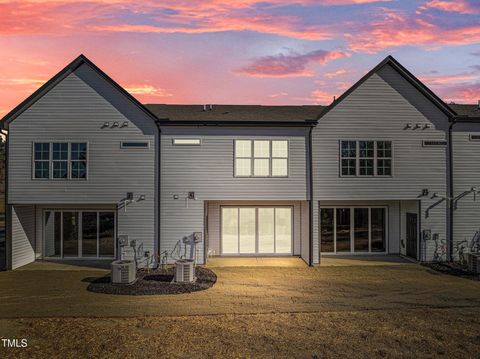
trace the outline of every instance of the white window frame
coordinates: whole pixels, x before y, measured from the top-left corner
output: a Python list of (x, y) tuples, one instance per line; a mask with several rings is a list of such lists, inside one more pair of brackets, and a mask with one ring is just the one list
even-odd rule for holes
[[(320, 206), (319, 213), (319, 240), (320, 254), (323, 255), (374, 255), (384, 255), (389, 253), (389, 207), (385, 205), (357, 205), (353, 206), (343, 205), (327, 205), (323, 206)], [(355, 208), (368, 209), (369, 231), (369, 247), (368, 251), (359, 251), (355, 252), (354, 245), (354, 212)], [(372, 233), (371, 222), (371, 210), (376, 208), (383, 208), (385, 211), (385, 251), (376, 251), (372, 252), (371, 247)], [(350, 251), (343, 251), (337, 252), (337, 240), (336, 225), (337, 219), (336, 210), (339, 209), (350, 209)], [(334, 252), (321, 252), (321, 219), (320, 215), (322, 209), (333, 209), (334, 216), (333, 220), (334, 232)]]
[[(249, 138), (241, 139), (243, 138), (239, 138), (234, 140), (233, 169), (234, 177), (239, 178), (288, 178), (290, 175), (290, 168), (289, 164), (290, 154), (290, 140), (282, 138), (277, 139), (265, 138), (257, 138), (253, 139)], [(254, 148), (254, 141), (269, 141), (269, 175), (265, 176), (254, 175), (254, 165), (255, 159), (267, 159), (267, 157), (255, 157)], [(250, 141), (251, 151), (251, 157), (236, 157), (236, 141)], [(251, 164), (250, 166), (251, 170), (251, 174), (246, 176), (237, 175), (236, 170), (236, 159), (249, 159)], [(285, 176), (281, 176), (273, 175), (273, 159), (286, 159), (287, 163), (287, 172)], [(273, 145), (273, 141), (286, 142), (287, 144), (287, 157), (273, 157), (273, 151), (272, 153)]]
[[(385, 178), (390, 178), (394, 176), (394, 144), (392, 140), (379, 140), (363, 139), (359, 140), (355, 139), (341, 139), (338, 144), (339, 152), (339, 177), (350, 178), (370, 178), (374, 177)], [(342, 157), (342, 142), (356, 142), (356, 157)], [(373, 175), (360, 175), (360, 159), (373, 159)], [(377, 142), (390, 142), (391, 152), (391, 157), (377, 157)], [(360, 157), (360, 142), (374, 142), (373, 157)], [(344, 175), (342, 172), (342, 159), (355, 160), (355, 175)], [(379, 175), (377, 170), (378, 160), (386, 160), (386, 159), (391, 161), (391, 171), (390, 175)]]
[[(43, 181), (47, 180), (58, 181), (84, 181), (88, 180), (89, 172), (89, 142), (81, 140), (61, 141), (47, 141), (36, 141), (32, 142), (32, 152), (31, 179), (37, 181)], [(82, 162), (86, 162), (86, 174), (85, 178), (73, 178), (71, 175), (72, 171), (71, 148), (72, 143), (84, 143), (86, 146), (86, 157), (85, 161), (79, 161)], [(35, 144), (39, 143), (49, 143), (49, 178), (35, 178)], [(60, 162), (60, 160), (53, 160), (53, 143), (67, 144), (68, 150), (67, 163), (68, 161), (67, 170), (67, 178), (53, 178), (53, 162)], [(77, 163), (77, 160), (72, 161)]]

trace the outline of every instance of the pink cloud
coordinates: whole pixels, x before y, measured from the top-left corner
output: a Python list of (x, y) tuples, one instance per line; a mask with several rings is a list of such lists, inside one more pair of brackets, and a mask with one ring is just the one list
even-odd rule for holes
[(128, 85), (124, 88), (131, 94), (136, 95), (146, 95), (156, 97), (169, 97), (174, 96), (166, 90), (160, 87), (158, 87), (151, 85)]
[(473, 4), (468, 1), (464, 0), (446, 1), (437, 0), (433, 0), (426, 3), (424, 8), (433, 8), (447, 12), (455, 12), (465, 14), (480, 14), (480, 6), (477, 4)]
[(477, 103), (480, 98), (480, 82), (472, 84), (462, 84), (451, 86), (447, 86), (442, 88), (437, 91), (444, 100), (448, 102), (463, 103)]
[(428, 86), (441, 85), (456, 84), (460, 83), (469, 82), (476, 80), (480, 80), (480, 74), (473, 72), (465, 72), (465, 73), (446, 75), (436, 74), (424, 75), (419, 77), (421, 81), (425, 82)]
[(252, 63), (234, 71), (237, 73), (257, 77), (309, 77), (314, 75), (313, 71), (309, 68), (309, 64), (323, 64), (336, 59), (349, 56), (347, 53), (340, 51), (335, 51), (317, 50), (304, 54), (292, 53), (287, 55), (283, 54), (262, 57), (254, 59)]
[(480, 42), (480, 25), (470, 25), (449, 29), (443, 28), (433, 23), (426, 20), (409, 16), (389, 10), (384, 10), (383, 15), (383, 19), (374, 21), (364, 26), (360, 26), (355, 33), (345, 33), (348, 43), (349, 50), (360, 52), (375, 53), (383, 50), (400, 46), (411, 45), (432, 48), (442, 45), (465, 45)]
[(324, 73), (323, 76), (327, 77), (328, 78), (332, 78), (345, 75), (347, 72), (347, 70), (343, 69), (333, 71)]

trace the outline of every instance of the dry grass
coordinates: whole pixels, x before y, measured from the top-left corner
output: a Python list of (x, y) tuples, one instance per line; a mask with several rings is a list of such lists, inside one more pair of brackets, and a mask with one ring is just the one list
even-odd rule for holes
[(28, 338), (29, 348), (7, 350), (0, 347), (0, 358), (136, 358), (175, 357), (192, 358), (215, 357), (386, 358), (480, 358), (480, 282), (441, 274), (415, 264), (396, 265), (304, 268), (214, 268), (219, 280), (216, 285), (205, 291), (188, 294), (160, 296), (115, 296), (87, 292), (88, 278), (105, 275), (105, 271), (87, 269), (44, 266), (37, 264), (28, 270), (0, 273), (0, 338)]
[(84, 358), (88, 357), (115, 358), (123, 356), (131, 358), (162, 357), (181, 357), (185, 358), (206, 357), (218, 358), (233, 357), (360, 358), (477, 358), (480, 347), (480, 317), (477, 309), (467, 308), (450, 308), (450, 309), (394, 311), (390, 310), (350, 312), (302, 313), (196, 316), (186, 317), (153, 317), (122, 319), (115, 318), (97, 319), (75, 318), (10, 320), (2, 325), (11, 325), (18, 336), (28, 338), (29, 348), (12, 350), (1, 355), (5, 358)]

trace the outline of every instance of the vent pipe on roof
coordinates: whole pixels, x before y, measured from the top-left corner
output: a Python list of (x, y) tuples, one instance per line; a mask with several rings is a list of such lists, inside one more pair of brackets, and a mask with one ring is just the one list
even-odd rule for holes
[(213, 110), (213, 106), (211, 103), (209, 106), (209, 111), (212, 111)]
[(203, 106), (203, 111), (205, 112), (207, 108), (207, 106), (205, 103)]

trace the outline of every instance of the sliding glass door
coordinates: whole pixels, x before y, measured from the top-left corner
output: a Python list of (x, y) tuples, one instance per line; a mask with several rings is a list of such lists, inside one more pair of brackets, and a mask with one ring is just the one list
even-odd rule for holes
[(222, 207), (221, 231), (222, 243), (222, 254), (227, 255), (285, 255), (292, 254), (292, 207)]
[(320, 225), (321, 253), (382, 253), (386, 252), (387, 232), (387, 207), (326, 207), (320, 209)]
[(115, 255), (115, 242), (114, 238), (115, 228), (115, 215), (113, 211), (96, 211), (56, 210), (48, 210), (44, 212), (44, 251), (45, 257), (71, 258), (102, 258), (100, 257), (113, 258)]

